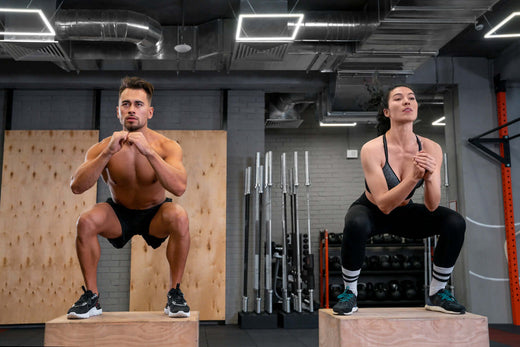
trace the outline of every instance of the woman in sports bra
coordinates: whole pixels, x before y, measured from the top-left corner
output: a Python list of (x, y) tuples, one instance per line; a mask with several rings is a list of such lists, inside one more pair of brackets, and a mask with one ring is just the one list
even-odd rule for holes
[[(431, 310), (454, 314), (465, 314), (465, 307), (456, 301), (452, 294), (445, 288), (463, 244), (465, 229), (465, 222), (462, 216), (453, 210), (439, 206), (441, 195), (440, 187), (441, 183), (440, 172), (442, 160), (442, 149), (435, 141), (416, 135), (413, 131), (413, 123), (417, 119), (418, 103), (412, 89), (405, 85), (399, 85), (390, 89), (383, 98), (378, 117), (378, 137), (365, 143), (361, 150), (361, 161), (365, 177), (365, 192), (350, 207), (345, 218), (342, 246), (342, 273), (345, 291), (338, 296), (338, 302), (332, 309), (337, 314), (349, 315), (357, 311), (357, 283), (365, 255), (365, 244), (371, 236), (386, 233), (414, 239), (429, 237), (435, 235), (439, 236), (434, 253), (431, 285), (425, 308)], [(414, 203), (411, 199), (416, 189), (424, 186), (424, 203)]]

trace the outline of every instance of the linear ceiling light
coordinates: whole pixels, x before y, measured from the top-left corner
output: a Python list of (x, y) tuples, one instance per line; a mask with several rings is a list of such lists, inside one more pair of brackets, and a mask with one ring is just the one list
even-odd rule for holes
[(507, 23), (511, 21), (514, 17), (519, 16), (520, 16), (520, 12), (513, 12), (501, 22), (487, 33), (486, 33), (484, 37), (487, 38), (503, 38), (520, 37), (520, 32), (515, 32), (507, 34), (496, 34), (497, 31), (501, 28)]
[(357, 125), (357, 123), (356, 122), (346, 123), (337, 122), (325, 123), (320, 121), (319, 124), (320, 126), (325, 127), (353, 127)]
[[(44, 14), (41, 9), (22, 9), (4, 8), (0, 8), (0, 13), (10, 13), (26, 15), (34, 16), (35, 14), (39, 16), (44, 25), (43, 27), (47, 29), (47, 32), (43, 31), (4, 31), (0, 32), (0, 35), (4, 35), (4, 39), (0, 41), (1, 42), (48, 42), (48, 39), (55, 36), (56, 33), (48, 20)], [(19, 39), (6, 39), (5, 36), (21, 37)]]
[[(238, 20), (237, 29), (235, 38), (237, 42), (290, 42), (294, 40), (298, 32), (304, 17), (304, 14), (240, 14)], [(259, 19), (264, 22), (275, 20), (283, 21), (283, 27), (294, 27), (292, 30), (292, 34), (286, 36), (282, 34), (279, 36), (274, 35), (264, 36), (257, 36), (253, 33), (245, 28), (248, 24)], [(263, 25), (264, 29), (269, 29), (270, 25)], [(296, 23), (293, 23), (294, 19), (296, 19)], [(286, 21), (291, 20), (291, 23)]]
[(433, 122), (432, 123), (433, 126), (444, 126), (446, 125), (444, 121), (445, 121), (445, 116), (442, 117), (438, 119)]

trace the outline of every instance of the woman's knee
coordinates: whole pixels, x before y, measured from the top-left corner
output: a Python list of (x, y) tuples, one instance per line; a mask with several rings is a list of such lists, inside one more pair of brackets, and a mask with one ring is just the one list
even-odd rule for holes
[(347, 213), (345, 220), (345, 224), (343, 234), (345, 239), (352, 241), (366, 242), (371, 232), (371, 223), (370, 219), (366, 215), (352, 214)]
[(466, 227), (466, 223), (463, 217), (458, 213), (450, 210), (450, 214), (443, 218), (443, 224), (441, 228), (443, 232), (445, 232), (450, 235), (450, 238), (457, 238), (463, 240), (465, 235)]

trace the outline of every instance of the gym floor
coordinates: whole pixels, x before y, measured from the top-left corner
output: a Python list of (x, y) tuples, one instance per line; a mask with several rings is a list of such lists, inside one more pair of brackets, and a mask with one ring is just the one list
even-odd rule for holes
[[(200, 324), (199, 333), (199, 347), (220, 347), (239, 346), (244, 347), (269, 346), (300, 347), (313, 347), (318, 346), (318, 329), (290, 329), (244, 330), (235, 325)], [(0, 327), (0, 346), (43, 346), (44, 340), (44, 325), (34, 325), (18, 326), (14, 327), (10, 326), (4, 326)]]
[[(280, 346), (289, 347), (294, 346), (313, 347), (318, 346), (318, 329), (292, 329), (242, 330), (236, 325), (221, 325), (201, 324), (199, 332), (200, 334), (199, 346), (204, 347), (239, 346), (243, 347), (264, 346)], [(25, 326), (6, 326), (0, 327), (0, 346), (43, 346), (44, 338), (44, 325), (27, 325)], [(520, 326), (515, 326), (511, 324), (489, 324), (490, 342), (490, 347), (520, 346)]]

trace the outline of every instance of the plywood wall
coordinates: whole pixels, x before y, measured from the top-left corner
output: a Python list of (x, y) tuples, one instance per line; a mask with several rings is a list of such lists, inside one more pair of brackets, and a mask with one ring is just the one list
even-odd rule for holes
[[(159, 131), (164, 135), (179, 142), (184, 152), (183, 162), (188, 172), (188, 185), (185, 194), (179, 198), (171, 197), (185, 208), (189, 215), (190, 223), (191, 246), (181, 287), (186, 299), (192, 310), (200, 311), (200, 320), (225, 320), (225, 313), (226, 205), (226, 185), (227, 143), (225, 131)], [(132, 241), (131, 269), (130, 310), (137, 311), (162, 310), (166, 303), (166, 294), (169, 289), (169, 269), (165, 254), (166, 242), (159, 248), (153, 251), (140, 237), (134, 237)]]
[(69, 188), (70, 176), (83, 160), (87, 149), (98, 141), (98, 131), (6, 131), (5, 135), (0, 210), (0, 324), (41, 323), (66, 313), (67, 309), (78, 299), (83, 281), (75, 249), (75, 222), (81, 211), (96, 203), (96, 187), (81, 195), (74, 195)]

